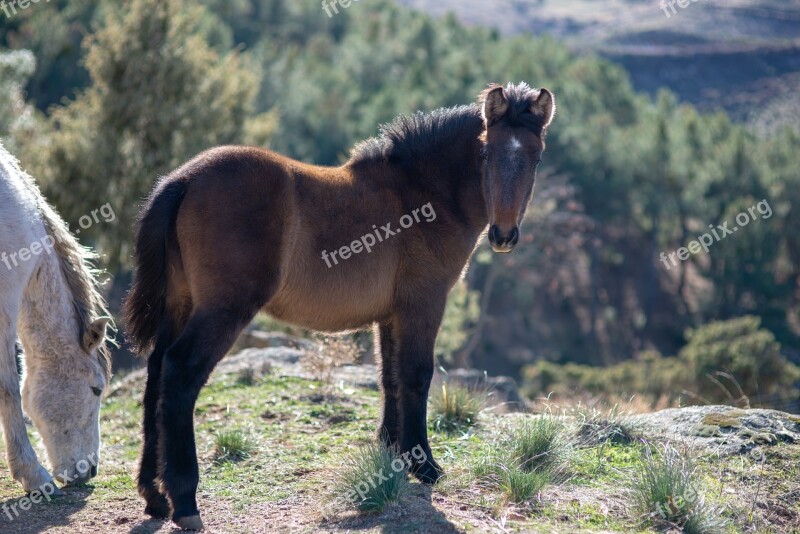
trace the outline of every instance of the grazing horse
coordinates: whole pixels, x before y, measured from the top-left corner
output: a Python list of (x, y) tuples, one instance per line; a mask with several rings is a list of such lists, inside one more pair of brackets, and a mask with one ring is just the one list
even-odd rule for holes
[(138, 485), (149, 515), (172, 518), (183, 529), (202, 529), (196, 498), (198, 473), (192, 413), (199, 391), (244, 326), (261, 310), (283, 321), (322, 331), (344, 331), (374, 324), (380, 355), (384, 405), (379, 434), (386, 443), (406, 452), (420, 446), (426, 459), (410, 469), (424, 483), (434, 483), (443, 473), (431, 454), (426, 431), (426, 401), (434, 367), (433, 352), (448, 293), (462, 274), (481, 236), (485, 231), (495, 252), (510, 252), (519, 240), (519, 227), (532, 194), (536, 170), (544, 148), (544, 136), (556, 110), (552, 92), (522, 85), (490, 85), (476, 104), (400, 118), (383, 128), (380, 137), (359, 143), (348, 162), (337, 169), (305, 164), (263, 149), (227, 146), (206, 151), (160, 180), (142, 211), (135, 243), (135, 279), (124, 306), (128, 334), (141, 353), (149, 352), (143, 423), (144, 439)]
[[(36, 490), (48, 494), (58, 493), (50, 473), (40, 464), (28, 438), (23, 409), (30, 417), (42, 438), (55, 479), (64, 484), (84, 482), (96, 475), (99, 458), (99, 414), (102, 396), (110, 377), (110, 361), (106, 345), (106, 329), (110, 321), (104, 301), (97, 289), (95, 273), (90, 264), (93, 255), (78, 243), (59, 216), (46, 202), (32, 179), (20, 169), (18, 162), (0, 144), (0, 407), (7, 457), (12, 476), (29, 492)], [(24, 350), (24, 384), (21, 395), (18, 368), (17, 336)]]

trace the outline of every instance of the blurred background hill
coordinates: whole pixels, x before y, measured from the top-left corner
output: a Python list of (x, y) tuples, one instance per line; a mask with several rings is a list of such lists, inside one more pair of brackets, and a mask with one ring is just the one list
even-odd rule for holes
[(788, 0), (695, 0), (682, 10), (678, 5), (662, 9), (660, 0), (499, 0), (495, 2), (476, 0), (400, 0), (404, 4), (437, 15), (453, 12), (466, 24), (496, 26), (505, 36), (527, 33), (552, 35), (576, 52), (598, 54), (624, 66), (629, 73), (635, 89), (654, 95), (661, 87), (666, 87), (704, 112), (722, 109), (737, 120), (750, 122), (765, 134), (787, 124), (798, 116), (800, 104), (797, 88), (800, 84), (800, 3)]
[[(139, 203), (157, 178), (205, 148), (224, 143), (248, 143), (268, 147), (305, 161), (331, 165), (346, 161), (351, 146), (397, 115), (471, 102), (489, 81), (523, 81), (555, 91), (559, 107), (521, 245), (513, 255), (500, 257), (481, 246), (463, 284), (454, 289), (437, 351), (444, 367), (475, 367), (520, 378), (531, 395), (574, 391), (620, 398), (640, 393), (652, 404), (718, 401), (784, 407), (797, 406), (800, 353), (800, 194), (798, 110), (800, 3), (700, 0), (668, 18), (655, 1), (491, 1), (363, 0), (329, 18), (318, 0), (52, 0), (0, 17), (0, 137), (40, 182), (48, 198), (72, 224), (108, 202), (118, 217), (82, 231), (81, 240), (103, 253), (112, 308), (117, 309), (130, 280), (131, 233)], [(716, 226), (758, 207), (745, 228), (674, 265), (660, 260)], [(117, 367), (131, 364), (121, 352)]]

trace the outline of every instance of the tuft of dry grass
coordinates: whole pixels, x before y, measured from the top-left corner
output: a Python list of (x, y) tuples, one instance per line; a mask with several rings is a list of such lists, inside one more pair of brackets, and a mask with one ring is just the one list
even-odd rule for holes
[(670, 529), (677, 528), (688, 534), (712, 534), (726, 531), (728, 527), (727, 521), (721, 517), (719, 511), (707, 501), (701, 491), (695, 460), (689, 454), (683, 454), (666, 444), (656, 452), (652, 447), (647, 447), (643, 460), (631, 479), (631, 495), (636, 509), (642, 518), (644, 523), (659, 528)]
[(343, 336), (320, 336), (318, 349), (306, 351), (301, 361), (303, 368), (317, 380), (328, 386), (332, 383), (332, 374), (334, 369), (341, 366), (355, 363), (359, 356), (359, 347), (351, 337)]
[(463, 433), (476, 424), (480, 411), (485, 407), (485, 394), (473, 391), (465, 386), (449, 383), (445, 381), (440, 388), (434, 391), (430, 397), (430, 404), (431, 424), (436, 431), (448, 434)]

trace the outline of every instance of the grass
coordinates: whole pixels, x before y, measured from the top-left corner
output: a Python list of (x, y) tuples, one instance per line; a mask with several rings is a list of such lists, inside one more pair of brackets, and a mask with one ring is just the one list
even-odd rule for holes
[(529, 501), (541, 492), (546, 486), (552, 482), (551, 472), (543, 471), (537, 471), (529, 472), (519, 469), (514, 466), (508, 466), (500, 464), (497, 471), (497, 485), (506, 496), (509, 501), (513, 503), (521, 503)]
[(490, 448), (486, 458), (477, 465), (473, 472), (478, 477), (489, 480), (491, 485), (498, 487), (510, 502), (519, 503), (531, 500), (549, 484), (562, 481), (571, 459), (573, 446), (570, 431), (560, 419), (548, 413), (526, 419), (510, 433), (510, 437), (495, 448)]
[(335, 501), (364, 513), (380, 513), (390, 504), (398, 502), (409, 493), (410, 485), (407, 479), (407, 464), (392, 450), (381, 443), (369, 442), (350, 454), (345, 460), (344, 466), (338, 474)]
[(430, 397), (430, 413), (431, 425), (435, 431), (450, 434), (463, 433), (476, 424), (479, 413), (485, 405), (484, 398), (478, 393), (472, 391), (467, 387), (444, 382), (440, 389), (434, 390)]
[(580, 425), (578, 429), (578, 440), (582, 446), (590, 446), (610, 444), (629, 444), (635, 439), (631, 432), (621, 420), (618, 407), (614, 406), (606, 414), (595, 408), (585, 408), (575, 410), (577, 416), (580, 420)]
[(702, 494), (695, 462), (689, 455), (683, 454), (666, 444), (662, 449), (655, 453), (652, 447), (646, 448), (643, 460), (632, 477), (631, 486), (631, 493), (636, 509), (646, 524), (661, 528), (679, 528), (687, 534), (711, 534), (725, 531), (728, 527), (727, 522), (720, 515), (718, 510), (708, 503)]
[(514, 460), (521, 470), (528, 472), (540, 471), (553, 472), (563, 467), (569, 456), (571, 445), (568, 430), (560, 419), (550, 414), (542, 414), (524, 422), (513, 434), (511, 453)]
[[(362, 499), (347, 503), (341, 490), (342, 472), (355, 469), (355, 459), (342, 460), (349, 450), (367, 466), (361, 472), (374, 472), (374, 465), (387, 465), (387, 460), (368, 462), (359, 446), (371, 444), (380, 415), (379, 391), (355, 386), (348, 395), (321, 395), (325, 383), (276, 373), (261, 374), (258, 362), (254, 386), (238, 384), (238, 368), (215, 375), (200, 396), (195, 417), (200, 471), (199, 505), (210, 532), (260, 532), (268, 530), (363, 532), (486, 532), (499, 530), (498, 525), (512, 532), (650, 532), (673, 525), (664, 521), (642, 526), (649, 513), (634, 511), (631, 491), (625, 491), (646, 462), (647, 446), (640, 438), (628, 443), (611, 438), (603, 444), (584, 444), (572, 431), (584, 418), (577, 416), (535, 416), (481, 411), (479, 424), (465, 435), (430, 432), (431, 448), (448, 476), (431, 489), (399, 476), (397, 482), (407, 486), (395, 501), (388, 500), (383, 513), (354, 513)], [(82, 487), (68, 489), (65, 497), (33, 506), (11, 521), (0, 511), (0, 532), (46, 532), (54, 534), (90, 534), (99, 528), (161, 534), (172, 532), (170, 523), (149, 521), (143, 514), (143, 504), (136, 491), (136, 474), (141, 441), (141, 379), (104, 399), (101, 423), (103, 450), (99, 476)], [(745, 531), (781, 534), (800, 527), (796, 504), (800, 477), (800, 446), (789, 443), (761, 447), (766, 459), (759, 462), (749, 455), (725, 457), (698, 452), (694, 482), (732, 524)], [(539, 467), (528, 473), (519, 467), (513, 445), (526, 442), (519, 450), (535, 450), (529, 443), (566, 443), (562, 465), (553, 469)], [(216, 461), (218, 435), (237, 431), (254, 449), (244, 461)], [(16, 504), (25, 494), (6, 468), (0, 466), (0, 503)], [(325, 515), (331, 485), (343, 507)], [(517, 436), (528, 425), (527, 434), (551, 435), (551, 440)], [(33, 431), (34, 448), (44, 457), (41, 442)], [(562, 423), (563, 434), (559, 435), (552, 418)], [(369, 509), (369, 498), (361, 507)]]
[(234, 462), (239, 462), (249, 457), (253, 449), (253, 444), (242, 431), (238, 430), (228, 431), (216, 433), (215, 444), (214, 458), (217, 463)]

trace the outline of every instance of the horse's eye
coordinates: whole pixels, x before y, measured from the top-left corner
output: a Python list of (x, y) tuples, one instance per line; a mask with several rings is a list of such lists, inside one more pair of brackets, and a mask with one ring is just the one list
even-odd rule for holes
[(91, 387), (91, 389), (95, 396), (99, 396), (98, 397), (102, 395), (102, 389), (97, 387)]

